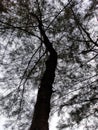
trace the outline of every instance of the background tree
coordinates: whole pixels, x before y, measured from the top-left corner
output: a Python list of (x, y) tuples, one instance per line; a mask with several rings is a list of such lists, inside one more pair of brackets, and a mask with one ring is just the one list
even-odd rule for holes
[[(94, 27), (98, 24), (93, 23), (96, 12), (97, 5), (97, 1), (90, 1), (86, 2), (81, 0), (79, 1), (75, 0), (71, 0), (64, 3), (60, 0), (56, 1), (41, 0), (43, 1), (33, 0), (14, 0), (10, 1), (2, 0), (0, 5), (4, 8), (0, 12), (0, 28), (1, 42), (0, 46), (1, 50), (1, 60), (0, 64), (3, 71), (3, 75), (0, 80), (3, 94), (1, 97), (1, 111), (11, 118), (5, 126), (6, 128), (11, 127), (11, 129), (28, 129), (30, 126), (30, 121), (32, 118), (32, 111), (36, 100), (34, 95), (37, 88), (39, 91), (40, 81), (42, 81), (42, 75), (45, 74), (45, 61), (49, 61), (49, 51), (45, 43), (52, 43), (51, 45), (54, 47), (58, 55), (58, 64), (56, 72), (56, 76), (55, 81), (53, 87), (53, 91), (51, 101), (51, 114), (58, 110), (59, 117), (62, 117), (58, 124), (58, 128), (62, 129), (68, 127), (72, 127), (76, 129), (76, 124), (80, 125), (80, 124), (84, 122), (85, 130), (87, 125), (87, 121), (93, 119), (95, 127), (97, 127), (96, 123), (97, 117), (97, 95), (98, 91), (97, 86), (97, 46), (97, 32), (98, 30)], [(64, 114), (67, 109), (69, 114), (67, 118)], [(49, 41), (45, 42), (46, 41), (45, 37), (46, 35)], [(46, 63), (46, 71), (49, 66)], [(42, 34), (44, 30), (45, 34)]]

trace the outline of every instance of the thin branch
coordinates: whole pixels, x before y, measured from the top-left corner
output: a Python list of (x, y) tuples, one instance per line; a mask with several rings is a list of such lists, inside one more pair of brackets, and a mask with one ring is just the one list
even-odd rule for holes
[(74, 18), (76, 22), (81, 33), (83, 37), (84, 38), (83, 34), (82, 34), (81, 30), (82, 28), (82, 30), (86, 35), (89, 39), (90, 41), (91, 42), (96, 46), (98, 47), (97, 41), (95, 42), (94, 42), (89, 33), (89, 32), (86, 31), (86, 30), (82, 25), (78, 19), (72, 8), (70, 8), (74, 16)]
[[(37, 61), (33, 67), (28, 74), (24, 82), (23, 83), (23, 87), (31, 75), (36, 66), (44, 55), (46, 54), (46, 50), (43, 54)], [(21, 81), (18, 87), (18, 91), (21, 85), (21, 82), (23, 81)]]
[(0, 20), (0, 24), (1, 23), (5, 25), (9, 25), (8, 26), (13, 28), (16, 29), (20, 30), (24, 32), (28, 33), (28, 34), (33, 36), (36, 37), (42, 41), (42, 39), (38, 36), (34, 34), (34, 33), (27, 30), (21, 27), (17, 26), (15, 26), (6, 22), (4, 22)]
[(95, 59), (98, 55), (97, 53), (95, 56), (94, 56), (86, 62), (86, 64), (91, 61)]
[(36, 0), (38, 6), (38, 10), (40, 15), (40, 20), (42, 20), (42, 14), (40, 8), (39, 2), (40, 1)]
[(25, 70), (23, 74), (20, 82), (19, 85), (20, 86), (23, 80), (25, 75), (26, 75), (27, 71), (32, 60), (35, 55), (41, 47), (43, 45), (40, 45), (37, 49), (32, 55), (29, 61)]
[(89, 39), (94, 45), (98, 47), (98, 46), (97, 42), (94, 42), (92, 38), (91, 39), (90, 34), (85, 30), (87, 29), (84, 29), (82, 25), (80, 25), (82, 29), (85, 33)]
[(64, 6), (58, 13), (54, 18), (49, 24), (46, 29), (47, 31), (48, 29), (55, 20), (62, 12), (66, 7), (67, 9), (68, 4), (69, 6), (72, 0), (70, 0), (67, 5)]
[[(24, 96), (25, 89), (25, 85), (27, 81), (31, 75), (36, 66), (44, 55), (46, 54), (46, 51), (45, 51), (35, 64), (29, 73), (28, 73), (27, 77), (23, 83), (23, 85), (21, 93), (21, 98), (19, 104), (19, 109), (20, 109), (17, 119), (20, 118), (20, 113), (22, 109), (22, 105)], [(18, 87), (18, 91), (19, 89), (21, 85), (21, 83)]]
[(31, 75), (36, 66), (44, 55), (46, 54), (46, 50), (40, 57), (35, 64), (28, 74), (26, 79), (25, 80), (23, 84), (25, 84)]

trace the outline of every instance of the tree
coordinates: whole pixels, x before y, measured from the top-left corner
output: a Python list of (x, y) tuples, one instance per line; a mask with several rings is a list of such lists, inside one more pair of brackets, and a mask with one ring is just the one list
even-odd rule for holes
[[(7, 45), (3, 45), (1, 42), (1, 48), (6, 51), (1, 53), (5, 54), (5, 58), (2, 54), (2, 60), (1, 64), (6, 70), (4, 77), (0, 80), (5, 83), (5, 87), (1, 84), (8, 91), (2, 98), (1, 96), (2, 101), (1, 105), (3, 109), (11, 118), (12, 115), (17, 122), (19, 129), (28, 129), (30, 123), (22, 118), (29, 119), (33, 116), (30, 114), (30, 110), (29, 105), (36, 102), (30, 97), (32, 100), (27, 101), (27, 98), (30, 94), (31, 88), (34, 92), (34, 87), (31, 86), (39, 86), (38, 90), (37, 99), (34, 109), (33, 117), (31, 125), (30, 130), (48, 130), (48, 122), (50, 110), (50, 100), (59, 99), (55, 102), (52, 103), (55, 107), (51, 110), (59, 109), (59, 114), (65, 112), (64, 106), (70, 108), (70, 114), (72, 118), (69, 123), (67, 121), (67, 125), (60, 121), (60, 129), (70, 126), (74, 126), (76, 121), (77, 125), (85, 118), (91, 115), (91, 107), (93, 107), (93, 113), (94, 115), (96, 110), (94, 106), (97, 102), (97, 82), (96, 78), (97, 74), (96, 70), (97, 66), (90, 65), (92, 60), (96, 60), (97, 54), (96, 50), (98, 46), (96, 39), (97, 35), (95, 33), (95, 37), (92, 37), (93, 32), (90, 29), (91, 26), (89, 24), (91, 19), (93, 19), (93, 14), (97, 5), (95, 0), (90, 2), (87, 7), (84, 6), (80, 12), (80, 8), (84, 5), (83, 1), (71, 0), (64, 3), (60, 0), (57, 1), (56, 5), (54, 0), (54, 4), (47, 0), (37, 1), (39, 0), (25, 0), (21, 1), (19, 0), (13, 1), (2, 1), (3, 9), (1, 10), (0, 31), (1, 38), (7, 42)], [(54, 83), (56, 65), (57, 66), (55, 83)], [(10, 124), (13, 130), (12, 120), (8, 123)], [(47, 66), (42, 67), (43, 61)], [(57, 64), (57, 54), (58, 56), (58, 67)], [(65, 96), (70, 93), (70, 96), (67, 97)], [(53, 88), (53, 81), (55, 86)], [(84, 113), (87, 108), (86, 114)], [(41, 71), (43, 67), (44, 71)], [(40, 75), (44, 75), (41, 78)], [(94, 82), (92, 79), (94, 76)], [(74, 109), (71, 107), (74, 106)], [(93, 72), (94, 74), (90, 73)], [(8, 125), (5, 126), (8, 127)]]

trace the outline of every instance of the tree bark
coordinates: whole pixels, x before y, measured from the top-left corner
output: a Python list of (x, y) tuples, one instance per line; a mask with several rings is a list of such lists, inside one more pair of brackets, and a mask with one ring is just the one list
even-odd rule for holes
[(41, 80), (40, 89), (39, 87), (37, 98), (36, 105), (35, 105), (33, 117), (30, 129), (28, 130), (49, 130), (49, 126), (48, 122), (50, 110), (50, 101), (53, 90), (52, 92), (52, 85), (54, 81), (55, 75), (55, 71), (57, 64), (57, 54), (48, 38), (45, 33), (44, 29), (43, 28), (42, 22), (38, 19), (39, 27), (40, 32), (43, 37), (44, 42), (44, 46), (45, 45), (47, 50), (50, 54), (47, 61), (46, 62), (46, 69)]

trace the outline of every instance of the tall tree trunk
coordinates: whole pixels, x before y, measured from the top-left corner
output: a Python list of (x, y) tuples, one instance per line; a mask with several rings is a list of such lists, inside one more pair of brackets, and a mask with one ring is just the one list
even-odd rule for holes
[(44, 43), (44, 44), (46, 47), (46, 48), (50, 54), (47, 61), (46, 62), (46, 69), (41, 80), (40, 89), (39, 87), (37, 98), (36, 104), (34, 109), (34, 113), (31, 126), (30, 129), (31, 130), (49, 130), (48, 122), (50, 110), (50, 101), (52, 93), (52, 85), (54, 81), (55, 75), (55, 71), (57, 64), (57, 54), (48, 38), (46, 35), (42, 25), (42, 23), (38, 18), (39, 28), (40, 32), (43, 37)]

